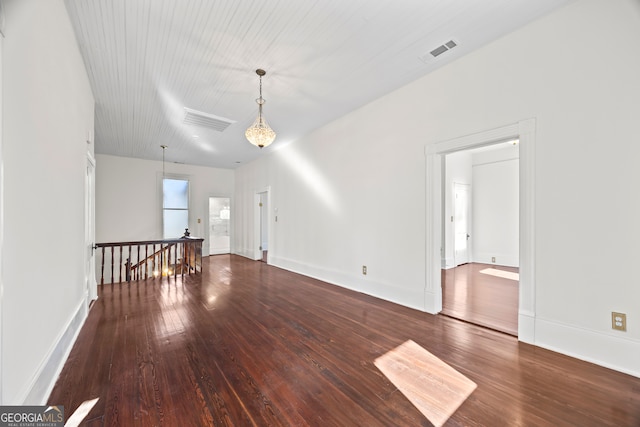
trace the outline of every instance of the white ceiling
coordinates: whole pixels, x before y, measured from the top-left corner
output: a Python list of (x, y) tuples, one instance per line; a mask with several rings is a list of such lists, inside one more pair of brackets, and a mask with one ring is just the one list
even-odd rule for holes
[[(570, 1), (565, 0), (223, 0), (65, 0), (96, 100), (95, 153), (156, 160), (162, 159), (161, 145), (167, 145), (166, 161), (232, 169), (246, 163), (438, 68)], [(268, 72), (263, 79), (264, 116), (277, 134), (276, 143), (262, 150), (248, 143), (243, 134), (257, 116), (258, 78), (254, 71), (261, 67)], [(222, 132), (183, 123), (185, 107), (236, 121)], [(435, 59), (428, 52), (453, 39), (459, 45)]]

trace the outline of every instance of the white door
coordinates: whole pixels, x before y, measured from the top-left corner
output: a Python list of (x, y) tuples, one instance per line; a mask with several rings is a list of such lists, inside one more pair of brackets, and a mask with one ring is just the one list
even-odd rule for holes
[(231, 209), (230, 198), (222, 197), (209, 197), (209, 255), (230, 253), (230, 229)]
[(469, 247), (470, 229), (469, 225), (470, 213), (470, 185), (464, 184), (454, 183), (454, 258), (456, 266), (469, 262)]
[(95, 242), (95, 162), (92, 156), (88, 154), (85, 181), (85, 246), (86, 250), (85, 275), (87, 304), (96, 299), (97, 299), (97, 284), (95, 274), (95, 252), (94, 248)]

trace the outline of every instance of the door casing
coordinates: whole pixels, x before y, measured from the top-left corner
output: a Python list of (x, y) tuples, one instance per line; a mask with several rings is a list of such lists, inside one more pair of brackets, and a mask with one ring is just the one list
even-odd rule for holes
[(536, 124), (535, 117), (509, 125), (453, 139), (430, 144), (425, 147), (426, 163), (426, 181), (425, 185), (426, 197), (426, 219), (425, 306), (425, 311), (435, 314), (442, 311), (441, 265), (443, 234), (443, 193), (442, 188), (445, 156), (450, 153), (493, 144), (518, 138), (520, 142), (519, 173), (519, 222), (520, 226), (519, 235), (520, 278), (519, 295), (518, 340), (528, 343), (535, 343), (535, 321), (536, 317), (535, 294), (535, 156)]

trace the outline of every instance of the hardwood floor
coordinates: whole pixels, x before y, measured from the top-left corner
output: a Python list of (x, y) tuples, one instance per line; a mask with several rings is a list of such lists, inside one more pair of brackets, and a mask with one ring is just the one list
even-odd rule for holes
[(480, 273), (481, 270), (493, 268), (501, 271), (512, 272), (519, 272), (516, 268), (477, 263), (470, 263), (442, 271), (443, 305), (442, 314), (513, 335), (518, 336), (518, 305), (519, 291), (518, 282), (511, 279)]
[[(443, 316), (430, 315), (236, 256), (223, 255), (205, 258), (203, 275), (180, 279), (103, 286), (50, 397), (49, 404), (62, 404), (69, 415), (85, 400), (100, 398), (83, 425), (138, 426), (278, 425), (349, 426), (427, 426), (432, 425), (374, 365), (374, 360), (410, 340), (475, 383), (477, 388), (444, 425), (450, 426), (640, 426), (640, 379), (519, 342), (513, 337)], [(446, 400), (446, 394), (432, 397)]]

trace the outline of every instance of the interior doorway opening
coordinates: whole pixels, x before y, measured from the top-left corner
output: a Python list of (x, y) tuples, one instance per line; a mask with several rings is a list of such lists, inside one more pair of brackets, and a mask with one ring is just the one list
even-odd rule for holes
[[(443, 259), (447, 260), (444, 228), (446, 203), (443, 188), (446, 155), (472, 148), (477, 148), (515, 139), (519, 139), (519, 220), (518, 241), (519, 272), (517, 337), (519, 341), (534, 344), (536, 333), (535, 241), (535, 161), (536, 121), (534, 117), (505, 126), (430, 144), (425, 147), (426, 161), (426, 230), (425, 311), (435, 314), (442, 312), (442, 277)], [(470, 237), (473, 239), (473, 229)]]
[(231, 217), (231, 202), (229, 197), (209, 197), (209, 255), (227, 254), (231, 252), (230, 241)]
[(445, 155), (442, 192), (444, 196), (443, 241), (444, 253), (442, 264), (442, 314), (517, 336), (518, 331), (519, 267), (519, 144), (517, 138), (477, 148), (472, 148)]

